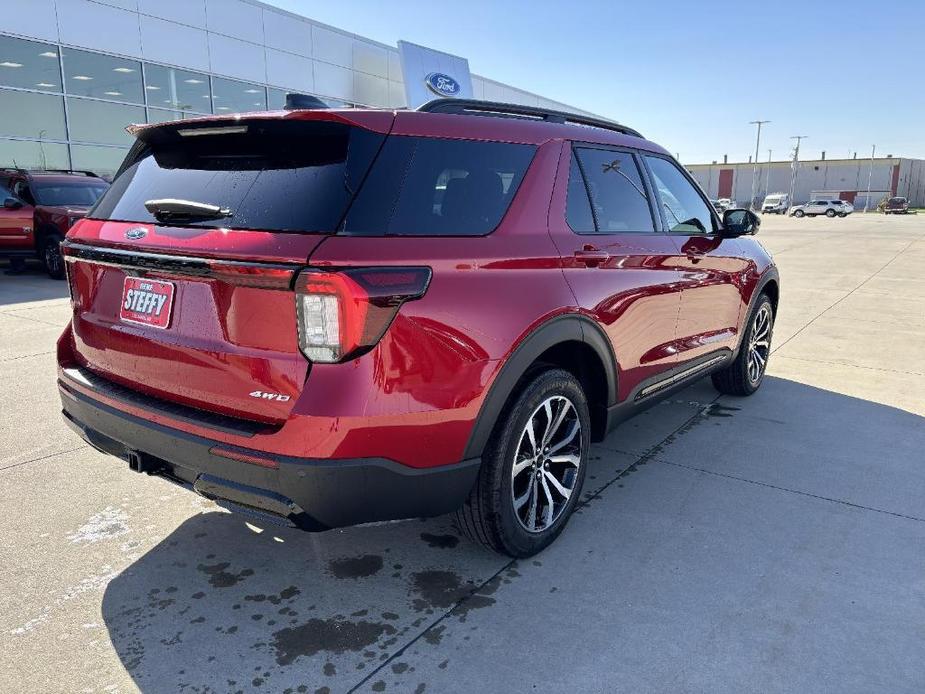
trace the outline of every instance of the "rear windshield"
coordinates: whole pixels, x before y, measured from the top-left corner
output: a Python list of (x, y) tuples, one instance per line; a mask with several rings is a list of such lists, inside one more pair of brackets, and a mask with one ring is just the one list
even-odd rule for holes
[(513, 199), (536, 150), (536, 146), (507, 143), (400, 136), (388, 138), (347, 216), (344, 228), (345, 233), (361, 235), (471, 236), (488, 234), (498, 225)]
[(55, 182), (43, 182), (33, 178), (31, 189), (37, 203), (46, 206), (92, 206), (107, 189), (107, 185), (99, 181)]
[(273, 121), (243, 121), (233, 125), (213, 127), (204, 134), (190, 135), (195, 127), (185, 129), (181, 126), (156, 130), (133, 148), (114, 182), (89, 215), (94, 219), (157, 223), (155, 218), (145, 207), (146, 200), (177, 199), (214, 205), (231, 210), (228, 218), (185, 221), (185, 226), (282, 231), (325, 232), (336, 230), (385, 136), (335, 122)]

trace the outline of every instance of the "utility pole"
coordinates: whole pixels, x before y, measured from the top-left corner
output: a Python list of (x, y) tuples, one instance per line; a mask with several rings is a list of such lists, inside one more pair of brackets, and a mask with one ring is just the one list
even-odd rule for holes
[(870, 162), (867, 189), (867, 193), (865, 199), (864, 213), (868, 213), (869, 199), (871, 187), (872, 169), (875, 155), (876, 145), (872, 145), (872, 150)]
[(772, 122), (768, 120), (756, 120), (749, 123), (757, 125), (756, 146), (754, 159), (752, 187), (749, 208), (753, 210), (755, 205), (754, 201), (756, 196), (756, 187), (758, 183), (758, 161), (760, 141), (761, 128), (763, 124)]
[(768, 164), (766, 178), (766, 183), (765, 187), (766, 189), (765, 194), (766, 196), (771, 194), (770, 184), (769, 183), (771, 167), (772, 157), (772, 150), (768, 148)]
[(794, 196), (798, 162), (800, 144), (802, 139), (806, 139), (808, 136), (803, 135), (799, 136), (792, 136), (790, 139), (796, 140), (791, 167), (792, 168), (789, 195), (789, 206), (793, 207), (794, 201)]

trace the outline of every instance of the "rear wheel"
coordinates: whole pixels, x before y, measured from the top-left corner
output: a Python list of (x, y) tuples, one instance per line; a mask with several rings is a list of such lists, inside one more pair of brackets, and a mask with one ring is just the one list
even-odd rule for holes
[(794, 212), (794, 216), (799, 218), (804, 217), (805, 214), (803, 210), (797, 210)]
[(63, 279), (65, 275), (64, 262), (60, 247), (63, 239), (59, 234), (50, 234), (45, 239), (43, 244), (42, 259), (47, 272), (50, 277), (54, 279)]
[(464, 505), (457, 511), (456, 522), (462, 533), (496, 551), (518, 558), (531, 556), (548, 546), (562, 531), (579, 499), (586, 471), (590, 441), (590, 419), (586, 397), (578, 381), (567, 371), (551, 369), (540, 373), (527, 383), (511, 406), (507, 408), (486, 447), (477, 481)]
[(772, 303), (766, 294), (761, 294), (750, 315), (745, 337), (735, 360), (726, 368), (713, 374), (712, 379), (714, 387), (722, 393), (743, 396), (750, 395), (758, 389), (763, 379), (770, 353), (770, 348), (773, 331), (774, 313)]
[(837, 215), (836, 214), (835, 210), (831, 209), (830, 209), (825, 212), (826, 217), (833, 218)]

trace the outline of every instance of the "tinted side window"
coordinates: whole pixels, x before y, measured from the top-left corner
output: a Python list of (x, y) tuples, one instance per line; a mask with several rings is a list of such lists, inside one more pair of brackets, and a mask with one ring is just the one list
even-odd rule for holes
[(652, 173), (655, 185), (658, 191), (669, 231), (677, 233), (710, 233), (714, 231), (713, 218), (703, 198), (672, 161), (658, 157), (647, 156), (646, 159)]
[(571, 229), (578, 233), (592, 233), (596, 231), (591, 205), (583, 175), (580, 169), (576, 155), (573, 150), (572, 155), (568, 182), (566, 220)]
[(576, 152), (587, 181), (598, 233), (643, 232), (655, 230), (645, 188), (633, 155), (629, 153), (602, 149), (578, 148)]
[(344, 229), (347, 233), (366, 235), (408, 235), (433, 236), (486, 235), (497, 227), (516, 193), (536, 150), (536, 146), (504, 143), (403, 136), (391, 136), (386, 141), (346, 218)]

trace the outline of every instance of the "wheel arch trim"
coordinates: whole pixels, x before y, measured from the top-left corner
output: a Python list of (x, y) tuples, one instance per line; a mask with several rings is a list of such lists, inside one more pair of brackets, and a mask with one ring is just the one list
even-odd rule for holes
[(606, 377), (607, 408), (616, 402), (618, 365), (609, 339), (600, 327), (593, 320), (578, 314), (566, 314), (551, 318), (534, 329), (521, 339), (513, 351), (505, 360), (491, 384), (473, 425), (464, 454), (466, 458), (481, 456), (491, 434), (518, 384), (541, 355), (551, 348), (566, 342), (580, 342), (589, 346), (598, 356), (603, 366)]

